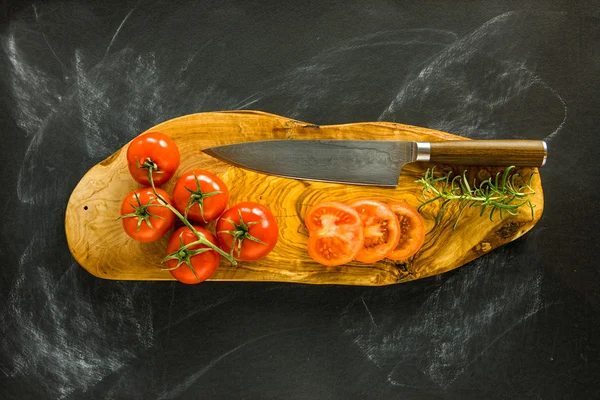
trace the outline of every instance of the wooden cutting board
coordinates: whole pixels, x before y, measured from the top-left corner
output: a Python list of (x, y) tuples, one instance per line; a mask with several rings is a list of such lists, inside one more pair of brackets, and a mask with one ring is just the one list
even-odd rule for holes
[[(523, 168), (518, 170), (524, 177), (534, 173), (532, 186), (536, 193), (530, 198), (535, 207), (533, 220), (529, 208), (523, 207), (519, 216), (504, 219), (480, 217), (475, 209), (464, 214), (458, 226), (453, 230), (452, 209), (436, 227), (435, 220), (439, 204), (433, 204), (421, 210), (426, 222), (427, 233), (424, 246), (415, 256), (404, 262), (382, 261), (375, 264), (352, 263), (337, 267), (326, 267), (312, 261), (306, 250), (307, 234), (303, 220), (307, 207), (322, 201), (349, 202), (360, 198), (377, 199), (384, 201), (405, 201), (414, 206), (422, 204), (421, 185), (415, 182), (433, 163), (413, 163), (403, 167), (398, 188), (383, 188), (303, 181), (264, 175), (229, 165), (204, 154), (200, 149), (232, 143), (269, 139), (349, 139), (438, 141), (466, 139), (439, 131), (394, 123), (375, 122), (320, 126), (257, 111), (227, 111), (188, 115), (164, 122), (148, 130), (162, 132), (172, 137), (179, 147), (181, 154), (181, 164), (175, 176), (162, 187), (170, 193), (179, 174), (194, 168), (207, 169), (220, 176), (230, 189), (230, 205), (246, 200), (262, 203), (270, 208), (278, 221), (280, 232), (278, 244), (266, 258), (253, 262), (240, 262), (238, 266), (232, 266), (224, 260), (211, 280), (230, 281), (274, 281), (318, 284), (383, 285), (399, 283), (442, 273), (458, 267), (520, 237), (536, 224), (543, 212), (543, 195), (540, 178), (536, 168)], [(172, 280), (170, 273), (160, 269), (160, 261), (165, 255), (167, 237), (151, 244), (132, 241), (124, 232), (118, 219), (121, 201), (128, 192), (140, 186), (129, 175), (126, 162), (126, 143), (122, 148), (87, 172), (75, 188), (68, 202), (65, 219), (66, 234), (70, 250), (77, 262), (90, 273), (101, 278), (121, 280)], [(500, 170), (496, 168), (436, 165), (436, 170), (462, 172), (467, 168), (469, 176), (484, 178)]]

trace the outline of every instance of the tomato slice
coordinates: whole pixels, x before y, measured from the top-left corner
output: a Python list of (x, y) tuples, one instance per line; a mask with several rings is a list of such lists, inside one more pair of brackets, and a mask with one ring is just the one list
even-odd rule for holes
[(391, 209), (396, 215), (400, 224), (400, 239), (395, 249), (386, 257), (394, 260), (404, 260), (414, 255), (423, 245), (425, 237), (425, 225), (422, 217), (416, 208), (404, 202), (396, 202), (388, 204)]
[(352, 208), (344, 204), (336, 202), (324, 202), (311, 207), (307, 212), (305, 218), (306, 226), (309, 232), (308, 253), (318, 263), (328, 266), (337, 266), (351, 262), (363, 247), (364, 239), (362, 224), (359, 214)]
[(364, 229), (364, 242), (363, 247), (356, 256), (356, 259), (362, 262), (369, 263), (376, 262), (386, 257), (396, 246), (400, 237), (400, 226), (397, 218), (395, 214), (387, 204), (374, 200), (358, 200), (349, 205), (359, 213)]

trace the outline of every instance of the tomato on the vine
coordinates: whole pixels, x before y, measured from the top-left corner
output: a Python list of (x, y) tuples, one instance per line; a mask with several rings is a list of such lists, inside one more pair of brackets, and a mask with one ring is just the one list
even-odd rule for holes
[[(136, 240), (142, 242), (152, 242), (161, 238), (174, 225), (175, 217), (174, 213), (166, 207), (164, 202), (157, 197), (151, 188), (140, 188), (131, 192), (123, 199), (120, 212), (121, 214), (122, 225), (127, 235)], [(172, 201), (168, 193), (158, 187), (156, 191), (167, 203), (172, 204)]]
[[(201, 243), (185, 248), (183, 247), (198, 241), (198, 237), (194, 234), (190, 228), (185, 226), (176, 230), (171, 236), (167, 245), (165, 265), (173, 277), (182, 283), (191, 284), (199, 283), (207, 279), (215, 273), (219, 266), (220, 256), (217, 252), (211, 249), (206, 245)], [(211, 232), (204, 228), (199, 226), (193, 226), (196, 231), (213, 245), (217, 246), (217, 241), (215, 237)]]
[(149, 132), (140, 135), (132, 140), (127, 149), (127, 156), (128, 168), (131, 175), (136, 181), (144, 185), (149, 185), (148, 172), (152, 168), (152, 178), (155, 185), (159, 186), (165, 183), (173, 176), (179, 165), (180, 161), (180, 153), (178, 148), (174, 141), (168, 136), (159, 132)]
[(216, 226), (217, 235), (221, 248), (225, 251), (232, 254), (237, 260), (249, 261), (261, 259), (271, 252), (278, 240), (278, 225), (276, 219), (268, 208), (258, 203), (248, 201), (238, 203), (224, 212), (219, 219)]
[(309, 232), (308, 247), (308, 254), (319, 263), (328, 266), (338, 266), (352, 261), (363, 246), (364, 237), (361, 219), (356, 210), (342, 203), (334, 202), (325, 202), (312, 206), (305, 215), (305, 223)]
[(229, 191), (224, 182), (216, 175), (208, 171), (199, 169), (184, 172), (179, 178), (173, 190), (173, 200), (175, 208), (189, 219), (197, 222), (206, 223), (217, 219), (223, 212), (227, 206), (229, 198)]
[(400, 225), (396, 216), (389, 206), (384, 203), (374, 200), (359, 200), (350, 204), (359, 214), (363, 224), (364, 234), (364, 242), (363, 247), (356, 256), (356, 259), (362, 262), (371, 263), (378, 261), (386, 257), (396, 246), (400, 237)]
[(423, 245), (425, 237), (425, 225), (422, 217), (417, 209), (406, 203), (402, 202), (396, 202), (388, 204), (399, 220), (401, 232), (399, 241), (397, 245), (387, 257), (393, 260), (404, 260), (414, 255)]

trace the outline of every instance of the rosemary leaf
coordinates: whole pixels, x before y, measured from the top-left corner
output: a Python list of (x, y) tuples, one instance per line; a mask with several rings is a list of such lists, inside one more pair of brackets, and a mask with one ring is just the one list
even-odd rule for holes
[(428, 204), (441, 200), (442, 202), (436, 218), (436, 224), (440, 223), (445, 212), (450, 208), (452, 204), (456, 204), (458, 208), (456, 219), (453, 226), (455, 228), (467, 208), (480, 207), (479, 215), (483, 216), (488, 210), (490, 221), (493, 221), (493, 216), (497, 212), (502, 220), (506, 214), (514, 216), (519, 214), (518, 208), (526, 204), (531, 211), (531, 218), (534, 219), (534, 206), (529, 197), (535, 193), (531, 186), (533, 175), (532, 173), (525, 184), (517, 184), (516, 179), (521, 178), (519, 174), (513, 171), (515, 167), (511, 166), (500, 172), (479, 184), (475, 181), (469, 184), (466, 170), (461, 174), (454, 175), (452, 171), (441, 177), (435, 177), (434, 168), (428, 169), (423, 177), (415, 182), (423, 184), (422, 193), (424, 200), (419, 207), (419, 211)]

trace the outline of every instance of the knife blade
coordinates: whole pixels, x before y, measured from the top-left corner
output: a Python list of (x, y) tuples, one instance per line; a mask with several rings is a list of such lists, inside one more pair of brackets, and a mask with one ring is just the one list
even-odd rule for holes
[(531, 140), (467, 140), (432, 142), (395, 141), (385, 140), (265, 140), (225, 145), (204, 149), (203, 152), (213, 157), (240, 167), (262, 173), (303, 180), (392, 187), (397, 186), (402, 167), (407, 163), (421, 161), (448, 164), (502, 166), (521, 166), (540, 167), (545, 164), (547, 156), (547, 147), (545, 141)]

